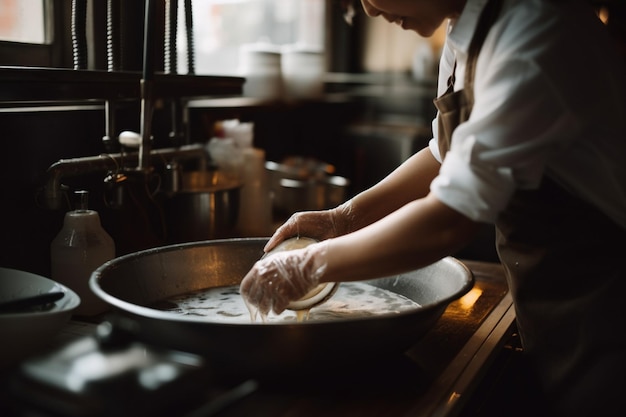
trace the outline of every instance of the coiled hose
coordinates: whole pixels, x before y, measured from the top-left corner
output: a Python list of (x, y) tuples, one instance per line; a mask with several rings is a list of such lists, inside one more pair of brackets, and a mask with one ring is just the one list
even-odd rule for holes
[(121, 51), (120, 50), (121, 45), (120, 34), (120, 6), (118, 0), (107, 0), (107, 70), (111, 72), (121, 70), (120, 55)]
[(195, 61), (194, 44), (193, 23), (192, 0), (185, 0), (185, 20), (186, 26), (187, 48), (188, 74), (195, 74)]
[(76, 70), (87, 69), (87, 51), (86, 28), (87, 2), (86, 0), (72, 0), (71, 15), (71, 30), (72, 40), (73, 62), (73, 68)]
[(165, 13), (165, 35), (164, 50), (165, 54), (164, 59), (164, 71), (168, 74), (177, 74), (177, 30), (178, 14), (177, 16), (178, 8), (178, 0), (166, 0)]

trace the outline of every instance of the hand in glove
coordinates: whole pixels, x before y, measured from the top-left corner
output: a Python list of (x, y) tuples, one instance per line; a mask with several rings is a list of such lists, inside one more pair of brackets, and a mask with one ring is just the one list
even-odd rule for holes
[[(301, 298), (320, 283), (320, 279), (324, 275), (327, 265), (327, 242), (320, 242), (301, 249), (275, 253), (256, 262), (240, 284), (240, 292), (249, 308), (256, 307), (264, 319), (271, 310), (278, 314), (284, 311), (290, 302)], [(256, 315), (251, 308), (253, 319)]]
[(276, 231), (266, 245), (263, 251), (268, 252), (281, 242), (288, 238), (296, 236), (306, 236), (320, 241), (339, 236), (353, 231), (354, 215), (354, 209), (351, 199), (333, 209), (318, 211), (299, 212), (294, 214), (280, 227)]

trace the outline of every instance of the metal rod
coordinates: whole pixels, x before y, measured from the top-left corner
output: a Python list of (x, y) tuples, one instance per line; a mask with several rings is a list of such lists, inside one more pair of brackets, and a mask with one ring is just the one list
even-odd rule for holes
[(119, 150), (119, 143), (117, 137), (115, 133), (116, 129), (115, 114), (115, 105), (114, 101), (110, 100), (106, 100), (104, 108), (105, 116), (105, 134), (102, 139), (105, 150), (110, 153), (115, 152)]
[(143, 68), (141, 84), (141, 119), (140, 123), (141, 127), (141, 143), (139, 152), (138, 169), (145, 171), (149, 170), (151, 143), (151, 129), (153, 105), (152, 100), (152, 81), (154, 73), (154, 64), (153, 60), (154, 52), (154, 39), (155, 0), (146, 0), (145, 6), (144, 27), (143, 64)]
[(146, 171), (150, 169), (151, 137), (151, 129), (153, 108), (152, 97), (152, 81), (143, 79), (141, 81), (141, 93), (142, 97), (141, 102), (141, 118), (140, 122), (141, 140), (138, 161), (138, 169)]
[(143, 68), (142, 77), (144, 81), (152, 80), (154, 72), (154, 35), (155, 13), (155, 0), (146, 0), (145, 4), (144, 27), (143, 59)]

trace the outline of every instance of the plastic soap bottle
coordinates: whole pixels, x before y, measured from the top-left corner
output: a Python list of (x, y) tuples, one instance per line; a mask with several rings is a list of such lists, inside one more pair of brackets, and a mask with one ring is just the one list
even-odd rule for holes
[(81, 302), (75, 313), (76, 315), (91, 316), (102, 313), (108, 309), (106, 303), (96, 296), (88, 285), (92, 272), (107, 261), (115, 258), (115, 247), (114, 242), (110, 235), (102, 228), (98, 212), (88, 209), (88, 191), (76, 191), (79, 200), (78, 209), (66, 213), (63, 226), (61, 230), (51, 243), (51, 278), (75, 291), (81, 297)]

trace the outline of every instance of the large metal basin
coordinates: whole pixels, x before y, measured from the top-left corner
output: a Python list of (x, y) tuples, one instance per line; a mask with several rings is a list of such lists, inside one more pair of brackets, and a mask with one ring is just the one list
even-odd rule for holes
[(445, 258), (427, 267), (404, 274), (367, 282), (406, 296), (420, 304), (421, 308), (400, 313), (365, 318), (295, 323), (291, 322), (235, 324), (227, 324), (208, 321), (204, 318), (191, 316), (175, 316), (170, 313), (146, 307), (158, 301), (183, 293), (218, 286), (237, 285), (255, 262), (262, 256), (266, 238), (216, 240), (181, 244), (142, 251), (116, 258), (104, 264), (93, 273), (90, 284), (96, 294), (132, 321), (134, 330), (145, 341), (206, 356), (217, 367), (232, 373), (268, 373), (277, 374), (321, 370), (325, 366), (353, 364), (374, 360), (390, 353), (401, 354), (424, 335), (443, 313), (449, 303), (465, 294), (473, 285), (473, 276), (467, 267), (454, 258)]

